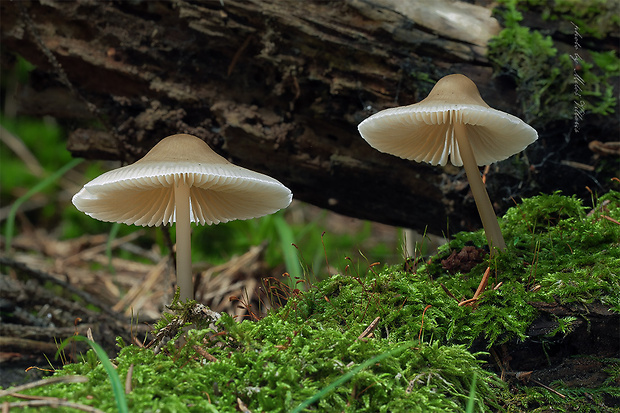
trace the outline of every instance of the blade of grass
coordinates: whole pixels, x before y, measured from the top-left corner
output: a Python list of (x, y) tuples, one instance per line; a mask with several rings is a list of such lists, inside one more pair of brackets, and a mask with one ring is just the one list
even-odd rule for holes
[(473, 413), (476, 399), (475, 395), (476, 393), (476, 387), (477, 375), (478, 374), (474, 373), (472, 383), (470, 388), (470, 392), (468, 402), (466, 408), (466, 413)]
[(300, 264), (294, 248), (292, 246), (295, 242), (292, 229), (289, 224), (285, 221), (283, 217), (279, 215), (274, 215), (274, 221), (280, 240), (280, 245), (284, 258), (286, 268), (293, 280), (297, 278), (301, 279), (302, 275), (301, 265)]
[(5, 231), (5, 252), (7, 253), (10, 251), (15, 224), (15, 220), (17, 212), (23, 203), (30, 199), (31, 197), (56, 181), (67, 172), (72, 169), (83, 161), (80, 157), (72, 160), (49, 176), (41, 181), (27, 192), (26, 194), (16, 200), (9, 211)]
[(370, 366), (386, 358), (393, 356), (406, 349), (415, 345), (414, 343), (408, 342), (391, 350), (378, 355), (364, 362), (350, 371), (343, 375), (323, 389), (297, 406), (291, 413), (299, 413), (331, 392), (337, 387), (345, 383), (366, 367)]
[(118, 234), (120, 227), (120, 223), (114, 222), (111, 227), (106, 245), (106, 255), (108, 262), (108, 269), (111, 274), (115, 274), (115, 270), (112, 264), (112, 243), (116, 238)]
[(101, 346), (96, 343), (81, 336), (72, 336), (63, 341), (59, 347), (57, 355), (62, 351), (64, 347), (72, 341), (84, 341), (89, 344), (94, 351), (101, 362), (110, 380), (118, 411), (121, 413), (128, 413), (128, 407), (123, 387), (115, 368), (110, 361), (107, 354)]

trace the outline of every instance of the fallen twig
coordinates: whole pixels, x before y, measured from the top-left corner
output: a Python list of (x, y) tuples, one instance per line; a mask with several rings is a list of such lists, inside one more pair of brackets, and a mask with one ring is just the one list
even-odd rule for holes
[(87, 405), (80, 404), (60, 399), (55, 399), (53, 400), (33, 400), (22, 402), (4, 402), (2, 406), (4, 411), (6, 406), (6, 409), (16, 408), (37, 407), (50, 407), (54, 408), (65, 407), (76, 409), (91, 413), (106, 413), (103, 411), (98, 409), (91, 406)]
[(360, 340), (370, 335), (372, 332), (376, 327), (380, 319), (380, 317), (376, 317), (366, 329), (358, 336), (357, 340)]
[(125, 394), (130, 394), (132, 390), (132, 386), (131, 384), (134, 366), (133, 362), (129, 367), (128, 370), (126, 377), (125, 384)]
[(473, 298), (462, 301), (459, 304), (459, 306), (472, 305), (479, 299), (479, 297), (486, 287), (488, 282), (488, 280), (490, 273), (490, 267), (487, 267), (487, 268), (479, 285), (473, 297)]
[(74, 375), (69, 376), (61, 376), (48, 378), (21, 385), (4, 390), (0, 390), (0, 398), (3, 397), (26, 390), (49, 385), (60, 383), (84, 383), (89, 380), (84, 376)]
[(455, 297), (448, 289), (443, 283), (440, 283), (441, 288), (446, 292), (446, 294), (455, 300), (455, 301), (460, 302), (460, 300)]

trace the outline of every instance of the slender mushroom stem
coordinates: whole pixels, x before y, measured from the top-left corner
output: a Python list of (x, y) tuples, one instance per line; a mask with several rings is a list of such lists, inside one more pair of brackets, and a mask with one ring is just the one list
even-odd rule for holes
[(498, 221), (483, 182), (482, 181), (476, 160), (470, 143), (467, 137), (466, 128), (463, 123), (458, 122), (454, 124), (454, 135), (458, 144), (459, 150), (463, 164), (469, 183), (486, 235), (491, 253), (492, 257), (500, 250), (506, 249), (506, 245), (501, 232)]
[(190, 210), (190, 189), (184, 178), (178, 180), (174, 189), (175, 194), (176, 216), (176, 250), (177, 272), (177, 284), (180, 289), (180, 300), (184, 301), (187, 299), (194, 299), (193, 285), (191, 267), (191, 243)]

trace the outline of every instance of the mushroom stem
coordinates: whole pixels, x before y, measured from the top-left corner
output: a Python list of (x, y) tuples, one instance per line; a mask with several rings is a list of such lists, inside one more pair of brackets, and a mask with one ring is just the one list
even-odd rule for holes
[(506, 245), (501, 232), (498, 221), (483, 182), (482, 181), (476, 160), (470, 143), (467, 137), (466, 128), (463, 123), (457, 122), (454, 125), (454, 136), (457, 142), (463, 164), (468, 180), (486, 235), (491, 253), (492, 257), (500, 250), (506, 249)]
[(185, 181), (184, 176), (177, 181), (174, 189), (175, 195), (176, 215), (175, 219), (176, 223), (176, 246), (177, 284), (180, 289), (180, 300), (194, 299), (194, 295), (191, 268), (191, 243), (190, 210), (190, 189)]

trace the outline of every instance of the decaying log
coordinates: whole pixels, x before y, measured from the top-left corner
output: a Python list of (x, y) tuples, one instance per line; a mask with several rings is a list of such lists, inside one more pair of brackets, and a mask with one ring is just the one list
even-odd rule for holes
[[(19, 54), (37, 66), (28, 85), (18, 96), (21, 113), (54, 115), (70, 126), (68, 149), (77, 156), (134, 161), (166, 135), (183, 132), (200, 136), (215, 150), (237, 164), (272, 175), (291, 188), (296, 198), (343, 214), (440, 234), (481, 226), (464, 175), (460, 169), (449, 166), (442, 168), (403, 160), (374, 151), (359, 136), (356, 125), (369, 115), (387, 107), (413, 103), (426, 96), (435, 81), (447, 73), (465, 73), (478, 84), (483, 97), (494, 107), (520, 116), (521, 104), (515, 98), (514, 85), (495, 74), (486, 56), (488, 39), (502, 30), (487, 1), (471, 3), (446, 0), (404, 2), (397, 0), (300, 1), (294, 0), (151, 1), (111, 2), (44, 0), (0, 3), (4, 66), (12, 59), (7, 53)], [(541, 139), (518, 158), (491, 166), (488, 178), (489, 192), (500, 212), (513, 204), (512, 197), (562, 189), (568, 192), (584, 191), (585, 184), (596, 188), (597, 174), (559, 162), (564, 159), (588, 163), (587, 138), (582, 137), (586, 150), (576, 146), (568, 152), (565, 140), (571, 129), (569, 121), (561, 125), (540, 125)], [(596, 118), (586, 119), (583, 130)], [(549, 178), (552, 172), (561, 179)]]
[[(545, 383), (552, 383), (561, 379), (568, 386), (596, 387), (602, 385), (605, 378), (600, 373), (605, 364), (605, 358), (615, 358), (620, 354), (620, 344), (618, 340), (620, 333), (620, 314), (610, 311), (608, 306), (599, 302), (587, 303), (572, 303), (562, 305), (558, 303), (530, 302), (529, 304), (539, 310), (539, 316), (532, 323), (527, 331), (528, 339), (522, 342), (511, 342), (501, 345), (504, 368), (514, 371), (530, 372), (529, 378)], [(560, 318), (571, 317), (564, 327), (560, 328)]]

